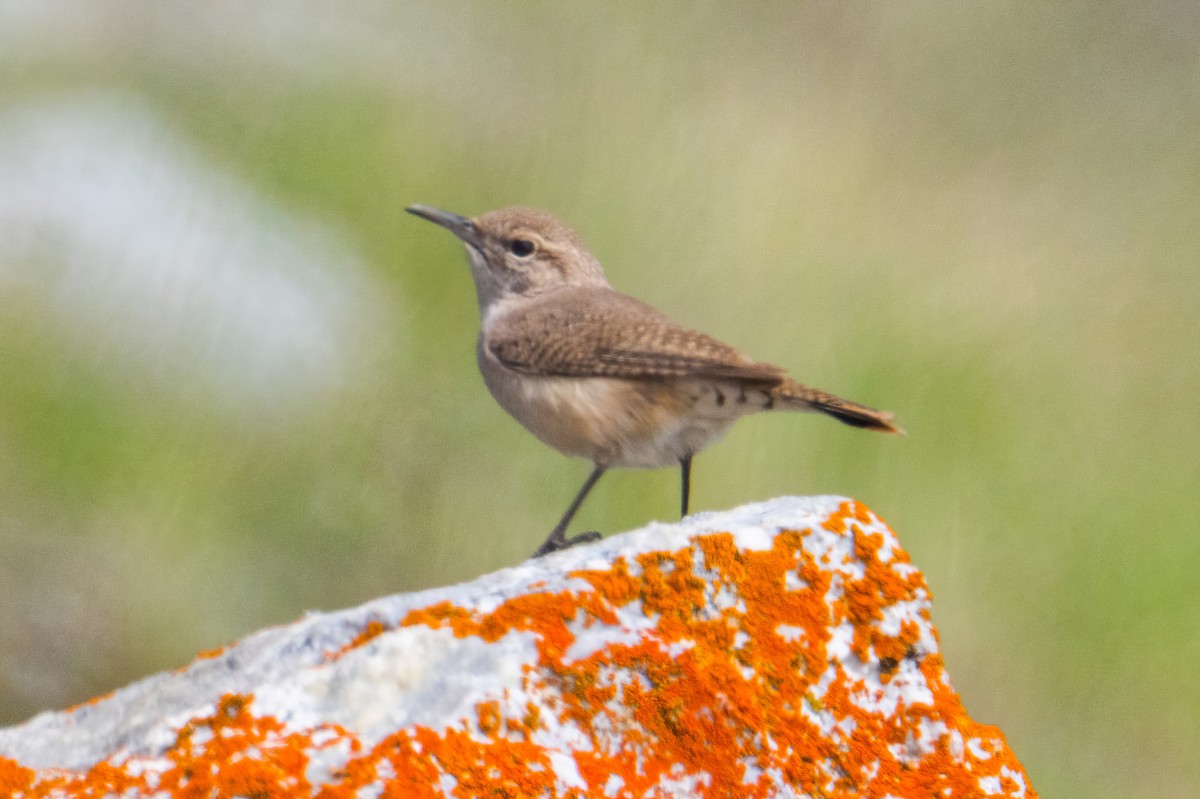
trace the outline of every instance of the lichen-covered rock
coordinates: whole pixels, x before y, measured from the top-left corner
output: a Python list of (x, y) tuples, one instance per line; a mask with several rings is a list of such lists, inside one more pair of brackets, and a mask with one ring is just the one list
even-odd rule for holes
[(884, 523), (855, 501), (825, 497), (784, 499), (644, 529), (531, 562), (452, 588), (381, 599), (354, 610), (309, 616), (289, 626), (263, 631), (174, 673), (156, 676), (79, 707), (0, 731), (0, 796), (322, 797), (832, 797), (1036, 797), (999, 730), (968, 718), (941, 665), (925, 582)]

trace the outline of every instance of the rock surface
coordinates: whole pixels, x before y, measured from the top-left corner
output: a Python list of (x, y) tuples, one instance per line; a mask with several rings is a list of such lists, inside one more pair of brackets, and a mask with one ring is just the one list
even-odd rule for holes
[(344, 612), (312, 614), (288, 626), (262, 631), (173, 673), (160, 674), (77, 707), (0, 731), (0, 796), (18, 799), (55, 796), (454, 797), (666, 797), (1037, 796), (998, 729), (971, 721), (951, 687), (938, 652), (927, 587), (888, 527), (862, 505), (841, 497), (787, 498), (648, 528), (507, 569), (463, 585), (381, 599)]

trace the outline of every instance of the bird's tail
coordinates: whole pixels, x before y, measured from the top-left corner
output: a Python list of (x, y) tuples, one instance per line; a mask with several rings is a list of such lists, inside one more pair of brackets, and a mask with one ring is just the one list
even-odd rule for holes
[(895, 416), (889, 412), (876, 410), (820, 390), (804, 386), (789, 379), (785, 380), (771, 392), (781, 404), (792, 409), (814, 411), (829, 415), (848, 425), (892, 434), (905, 435), (905, 431), (893, 422)]

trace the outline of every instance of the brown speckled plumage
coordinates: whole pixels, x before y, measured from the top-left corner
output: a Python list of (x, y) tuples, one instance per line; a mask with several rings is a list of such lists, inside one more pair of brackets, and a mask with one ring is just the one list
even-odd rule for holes
[(686, 514), (691, 457), (718, 436), (735, 420), (750, 413), (778, 409), (817, 411), (857, 427), (901, 434), (891, 415), (797, 383), (779, 367), (749, 359), (727, 344), (678, 324), (648, 304), (611, 289), (598, 262), (575, 232), (547, 213), (524, 207), (489, 212), (473, 220), (419, 205), (408, 210), (453, 231), (467, 246), (483, 324), (476, 356), (486, 384), (500, 405), (542, 441), (566, 454), (588, 458), (597, 465), (590, 479), (537, 555), (587, 538), (565, 539), (564, 530), (585, 495), (605, 468), (683, 465), (683, 509)]
[(703, 378), (742, 379), (762, 384), (779, 384), (784, 376), (780, 368), (748, 360), (732, 347), (704, 334), (680, 326), (648, 304), (608, 288), (568, 288), (534, 299), (504, 316), (488, 331), (488, 349), (503, 365), (520, 373), (569, 377), (607, 377), (631, 379)]

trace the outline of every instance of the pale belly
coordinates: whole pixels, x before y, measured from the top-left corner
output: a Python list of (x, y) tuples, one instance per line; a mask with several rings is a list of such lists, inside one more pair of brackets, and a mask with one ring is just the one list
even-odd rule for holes
[(544, 443), (565, 454), (582, 457), (605, 466), (650, 468), (672, 466), (713, 442), (740, 416), (763, 408), (762, 402), (751, 402), (736, 385), (720, 387), (705, 381), (633, 381), (603, 378), (534, 377), (513, 373), (481, 352), (479, 360), (484, 380), (494, 398), (514, 418)]

